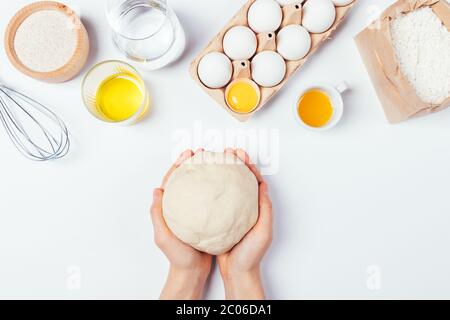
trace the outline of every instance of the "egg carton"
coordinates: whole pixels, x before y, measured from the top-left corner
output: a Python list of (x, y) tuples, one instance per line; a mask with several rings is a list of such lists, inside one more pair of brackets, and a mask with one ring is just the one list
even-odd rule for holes
[[(241, 114), (234, 111), (229, 107), (226, 101), (226, 89), (228, 85), (237, 79), (248, 79), (252, 80), (251, 65), (251, 61), (254, 56), (249, 60), (232, 60), (233, 72), (232, 78), (224, 87), (217, 89), (213, 89), (208, 87), (201, 81), (198, 73), (198, 69), (201, 59), (206, 55), (213, 52), (217, 52), (224, 53), (223, 40), (227, 31), (236, 26), (244, 26), (249, 27), (248, 14), (250, 8), (257, 0), (249, 0), (221, 31), (194, 60), (191, 64), (190, 69), (190, 74), (200, 87), (236, 119), (242, 122), (247, 121), (267, 103), (286, 83), (289, 79), (318, 49), (333, 33), (340, 25), (351, 8), (356, 4), (357, 0), (345, 6), (336, 6), (336, 18), (332, 26), (325, 33), (310, 33), (312, 42), (310, 51), (302, 60), (290, 61), (285, 60), (286, 66), (286, 73), (284, 79), (277, 85), (273, 87), (263, 87), (258, 85), (261, 95), (259, 105), (253, 112), (246, 114)], [(309, 1), (315, 0), (304, 0), (282, 6), (283, 18), (280, 28), (274, 32), (256, 34), (258, 42), (255, 55), (263, 51), (277, 51), (276, 37), (280, 29), (291, 24), (298, 25), (302, 25), (302, 16), (303, 6)]]

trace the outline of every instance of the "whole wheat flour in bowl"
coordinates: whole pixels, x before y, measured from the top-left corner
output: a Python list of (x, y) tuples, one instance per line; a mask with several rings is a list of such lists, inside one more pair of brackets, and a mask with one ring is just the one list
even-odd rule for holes
[(414, 88), (419, 96), (424, 102), (437, 104), (442, 102), (450, 96), (450, 33), (430, 7), (425, 7), (400, 16), (391, 22), (391, 33), (393, 44), (400, 69)]
[(5, 39), (8, 56), (13, 64), (22, 72), (32, 77), (49, 82), (60, 82), (68, 80), (78, 74), (86, 62), (89, 49), (89, 45), (87, 33), (78, 16), (65, 5), (55, 2), (37, 2), (25, 7), (16, 14), (9, 24)]
[(39, 72), (49, 72), (54, 71), (64, 66), (72, 57), (75, 52), (77, 45), (77, 35), (75, 27), (69, 18), (64, 14), (58, 11), (50, 10), (43, 10), (34, 13), (24, 20), (17, 30), (14, 41), (14, 48), (17, 55), (20, 60), (26, 67)]

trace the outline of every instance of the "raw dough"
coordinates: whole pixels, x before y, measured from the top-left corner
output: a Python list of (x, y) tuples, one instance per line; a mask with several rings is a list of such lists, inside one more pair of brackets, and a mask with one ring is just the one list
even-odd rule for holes
[(174, 234), (181, 240), (199, 250), (214, 255), (219, 255), (229, 251), (251, 230), (258, 220), (258, 183), (255, 176), (241, 160), (232, 154), (204, 152), (197, 154), (179, 167), (170, 177), (166, 186), (163, 199), (163, 210), (166, 223)]

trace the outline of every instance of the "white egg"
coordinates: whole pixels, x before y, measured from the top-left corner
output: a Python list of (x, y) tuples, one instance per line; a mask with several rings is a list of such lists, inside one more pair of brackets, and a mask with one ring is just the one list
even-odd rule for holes
[(344, 6), (348, 5), (353, 2), (355, 1), (353, 0), (332, 0), (335, 6)]
[(256, 53), (257, 47), (257, 38), (254, 32), (250, 28), (243, 26), (236, 26), (227, 31), (224, 37), (223, 44), (225, 54), (232, 60), (248, 60)]
[(307, 1), (303, 8), (303, 19), (302, 24), (309, 32), (314, 33), (323, 33), (330, 29), (334, 22), (336, 18), (336, 11), (333, 2), (330, 0), (316, 0), (312, 1)]
[(286, 74), (286, 64), (284, 60), (281, 55), (275, 52), (271, 51), (263, 51), (256, 55), (253, 59), (251, 65), (252, 73), (252, 77), (255, 82), (259, 85), (263, 87), (273, 87), (277, 85), (282, 82)]
[(227, 85), (231, 79), (233, 71), (232, 63), (228, 57), (222, 53), (218, 52), (213, 52), (204, 56), (201, 60), (198, 67), (198, 75), (203, 84), (208, 87), (214, 89), (221, 88)]
[(252, 5), (249, 10), (248, 15), (248, 22), (251, 29), (258, 33), (271, 32), (276, 31), (280, 26), (282, 22), (283, 16), (282, 10), (278, 2), (274, 0), (256, 0)]
[(283, 6), (291, 4), (301, 4), (302, 2), (302, 0), (277, 0), (278, 3)]
[(299, 60), (305, 57), (309, 52), (311, 48), (312, 43), (311, 36), (307, 30), (303, 27), (299, 25), (289, 25), (280, 30), (277, 36), (277, 51), (282, 55), (284, 59), (292, 61)]

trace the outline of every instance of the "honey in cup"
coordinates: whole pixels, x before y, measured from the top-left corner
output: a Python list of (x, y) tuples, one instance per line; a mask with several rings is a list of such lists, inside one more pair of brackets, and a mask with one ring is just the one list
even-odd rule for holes
[(260, 100), (260, 95), (259, 88), (251, 80), (245, 79), (238, 79), (230, 84), (227, 88), (226, 93), (226, 101), (231, 110), (237, 113), (242, 114), (247, 114), (252, 112), (258, 107)]
[(313, 89), (306, 92), (301, 98), (298, 103), (297, 109), (298, 115), (305, 124), (313, 128), (322, 128), (326, 126), (331, 120), (333, 118), (334, 112), (333, 104), (331, 99), (327, 93), (319, 89)]

